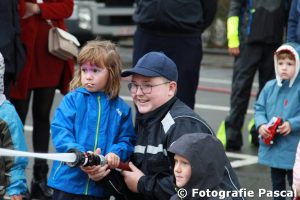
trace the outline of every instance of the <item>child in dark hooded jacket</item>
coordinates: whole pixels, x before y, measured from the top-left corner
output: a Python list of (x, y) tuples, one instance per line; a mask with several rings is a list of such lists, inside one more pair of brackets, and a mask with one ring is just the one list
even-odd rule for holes
[[(189, 134), (185, 134), (173, 143), (168, 150), (168, 155), (172, 164), (174, 175), (174, 180), (176, 187), (177, 194), (172, 196), (170, 200), (189, 199), (199, 199), (216, 200), (220, 199), (231, 200), (230, 193), (227, 196), (222, 186), (222, 182), (228, 159), (226, 155), (222, 144), (217, 138), (209, 134), (193, 133)], [(212, 195), (211, 191), (216, 191), (213, 193), (219, 195)], [(202, 195), (203, 191), (208, 192), (204, 195)]]

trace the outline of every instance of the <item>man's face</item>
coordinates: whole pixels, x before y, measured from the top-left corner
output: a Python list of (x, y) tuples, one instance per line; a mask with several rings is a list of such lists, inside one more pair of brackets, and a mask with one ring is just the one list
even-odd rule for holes
[(284, 58), (282, 59), (278, 59), (278, 74), (282, 80), (289, 80), (293, 78), (295, 73), (295, 70), (296, 66), (295, 61), (288, 58)]
[(131, 95), (135, 104), (136, 105), (139, 112), (143, 114), (150, 112), (156, 109), (167, 102), (168, 101), (174, 96), (175, 96), (176, 88), (176, 82), (172, 81), (172, 82), (162, 77), (147, 77), (139, 75), (134, 75), (132, 76), (131, 87)]

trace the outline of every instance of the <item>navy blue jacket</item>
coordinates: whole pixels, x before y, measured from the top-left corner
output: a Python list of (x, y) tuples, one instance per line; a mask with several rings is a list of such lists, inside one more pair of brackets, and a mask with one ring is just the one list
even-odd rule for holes
[(139, 25), (143, 28), (149, 31), (168, 34), (200, 35), (212, 22), (216, 13), (217, 9), (217, 0), (187, 0), (183, 1), (165, 0), (136, 0), (137, 6), (133, 16), (133, 20)]
[(290, 11), (288, 23), (288, 31), (287, 38), (288, 42), (295, 42), (300, 43), (300, 1), (298, 0), (293, 0), (290, 9)]
[(20, 71), (25, 63), (25, 58), (26, 58), (24, 46), (21, 42), (20, 33), (21, 32), (20, 25), (20, 20), (18, 10), (18, 0), (0, 0), (0, 28), (1, 26), (0, 35), (0, 50), (5, 60), (5, 69), (6, 73), (12, 73), (16, 76)]

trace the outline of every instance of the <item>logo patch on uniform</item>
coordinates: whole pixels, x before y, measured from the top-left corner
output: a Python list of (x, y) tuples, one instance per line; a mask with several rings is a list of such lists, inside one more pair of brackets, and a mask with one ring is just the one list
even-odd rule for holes
[(120, 117), (121, 115), (122, 117), (122, 113), (118, 107), (116, 110)]
[(286, 98), (284, 101), (284, 106), (287, 106), (288, 102), (288, 100)]

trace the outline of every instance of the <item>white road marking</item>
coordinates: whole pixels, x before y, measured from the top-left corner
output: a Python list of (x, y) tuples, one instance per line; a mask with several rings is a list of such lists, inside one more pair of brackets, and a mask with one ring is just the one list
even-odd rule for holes
[[(195, 104), (195, 108), (208, 110), (221, 111), (228, 112), (230, 108), (225, 106), (212, 105), (206, 104)], [(126, 101), (131, 102), (132, 102), (132, 100), (131, 96), (119, 96)], [(254, 114), (254, 110), (252, 109), (248, 109), (247, 112), (247, 114)]]
[[(210, 83), (214, 83), (227, 85), (231, 85), (232, 81), (230, 80), (219, 79), (213, 78), (208, 78), (200, 77), (199, 79), (199, 83), (201, 82)], [(258, 83), (257, 82), (253, 82), (253, 87), (258, 87)]]
[(236, 168), (245, 166), (255, 164), (258, 162), (258, 157), (253, 155), (243, 154), (238, 153), (226, 152), (226, 155), (231, 158), (235, 158), (238, 160), (231, 161), (231, 164), (233, 168)]
[(33, 131), (33, 126), (29, 125), (25, 125), (24, 128), (24, 130), (29, 132)]

